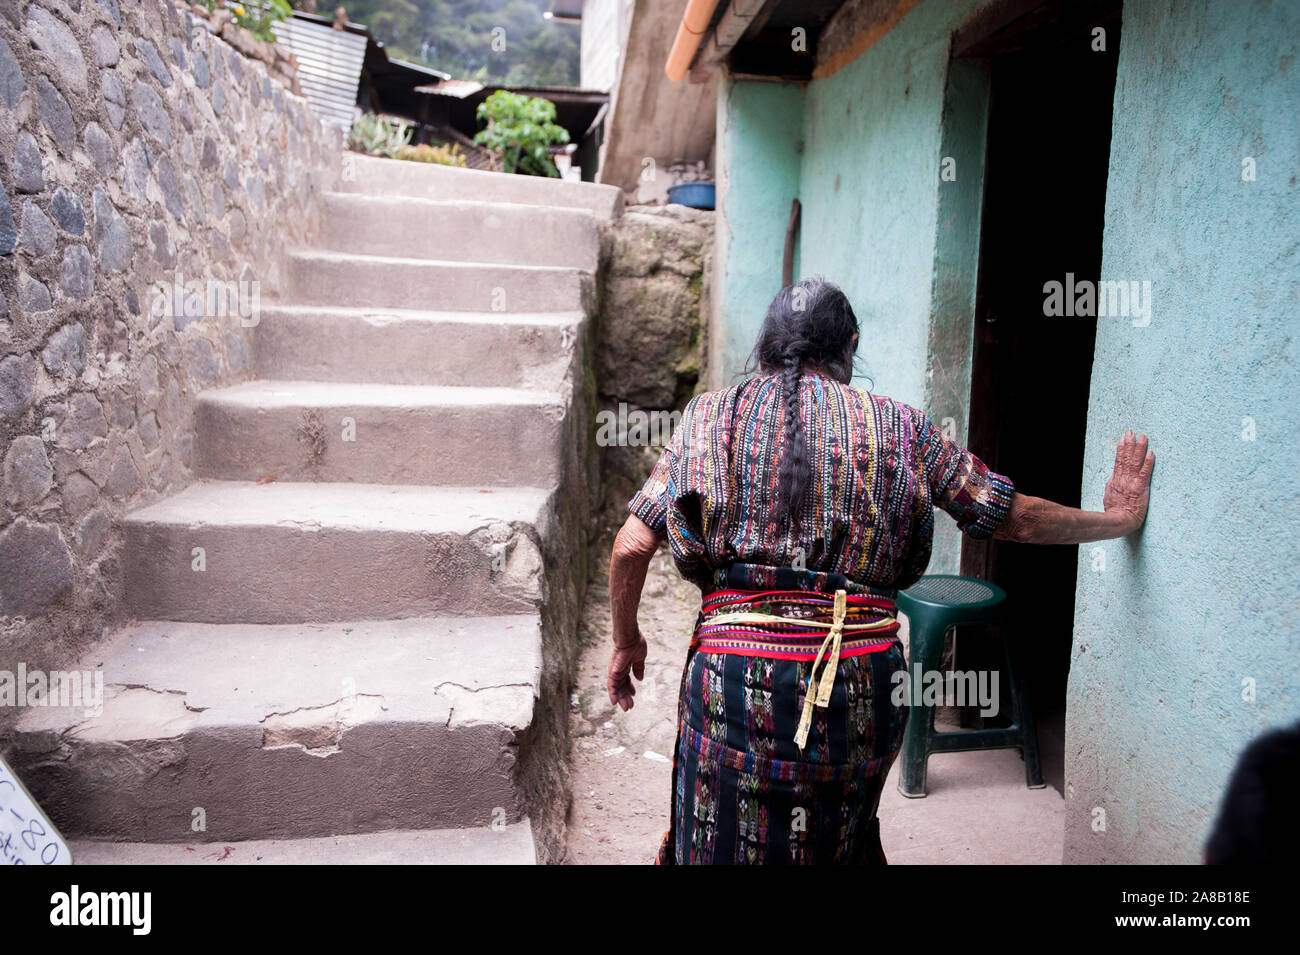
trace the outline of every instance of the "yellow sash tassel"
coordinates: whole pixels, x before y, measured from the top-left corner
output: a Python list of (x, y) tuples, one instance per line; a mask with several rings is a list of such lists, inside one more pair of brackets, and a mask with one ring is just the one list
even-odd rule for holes
[[(808, 689), (797, 731), (794, 739), (800, 751), (804, 750), (812, 719), (814, 705), (826, 708), (829, 704), (840, 656), (842, 633), (845, 627), (844, 620), (846, 612), (846, 591), (837, 589), (834, 600), (834, 616), (830, 631), (818, 652), (810, 671)], [(816, 676), (817, 667), (825, 655), (826, 661), (819, 682)]]

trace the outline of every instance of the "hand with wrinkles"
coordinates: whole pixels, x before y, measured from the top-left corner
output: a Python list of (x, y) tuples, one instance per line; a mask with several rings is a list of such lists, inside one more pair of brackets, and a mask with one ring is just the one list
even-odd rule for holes
[(1128, 533), (1140, 528), (1144, 522), (1148, 504), (1150, 486), (1154, 465), (1154, 453), (1148, 449), (1148, 439), (1144, 433), (1135, 438), (1133, 432), (1128, 430), (1117, 446), (1116, 457), (1112, 475), (1106, 486), (1102, 506), (1107, 513), (1115, 511), (1128, 517)]
[(607, 686), (611, 702), (621, 707), (624, 712), (631, 709), (634, 704), (633, 698), (636, 690), (631, 678), (633, 676), (639, 681), (644, 679), (645, 662), (648, 651), (647, 642), (638, 629), (635, 642), (625, 648), (614, 647), (607, 675)]
[(614, 647), (607, 675), (607, 685), (610, 701), (626, 712), (632, 708), (636, 690), (631, 677), (643, 681), (647, 649), (647, 643), (637, 624), (637, 609), (650, 561), (663, 539), (635, 515), (631, 515), (617, 535), (612, 552), (609, 578)]
[(1009, 513), (994, 535), (999, 539), (1031, 544), (1073, 544), (1124, 537), (1139, 529), (1145, 522), (1155, 458), (1145, 434), (1136, 436), (1129, 429), (1117, 445), (1115, 464), (1103, 496), (1103, 512), (1085, 511), (1017, 492), (1013, 493)]

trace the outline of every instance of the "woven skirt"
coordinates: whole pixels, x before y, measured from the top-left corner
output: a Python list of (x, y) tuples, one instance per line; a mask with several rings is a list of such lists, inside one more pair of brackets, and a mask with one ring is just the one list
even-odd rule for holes
[[(684, 669), (679, 699), (670, 824), (655, 861), (660, 864), (885, 864), (876, 813), (885, 779), (901, 747), (908, 709), (893, 702), (896, 673), (906, 673), (904, 653), (895, 633), (845, 646), (844, 656), (839, 660), (828, 707), (814, 707), (811, 729), (802, 752), (794, 740), (813, 668), (811, 659), (790, 659), (790, 634), (772, 634), (772, 646), (764, 650), (765, 635), (749, 631), (743, 639), (708, 639), (709, 600), (707, 596)], [(796, 595), (768, 592), (749, 605), (797, 613)]]

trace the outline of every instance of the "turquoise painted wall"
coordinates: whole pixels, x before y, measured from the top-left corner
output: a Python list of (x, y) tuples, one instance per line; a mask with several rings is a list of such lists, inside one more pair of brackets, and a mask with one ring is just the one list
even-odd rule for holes
[[(960, 441), (967, 441), (972, 375), (974, 313), (977, 289), (985, 159), (989, 110), (990, 75), (986, 64), (955, 60), (948, 70), (942, 119), (940, 156), (952, 163), (940, 170), (929, 310), (923, 407), (942, 428), (950, 428)], [(937, 519), (929, 573), (960, 573), (961, 533), (952, 520)]]
[[(800, 176), (800, 196), (805, 205), (800, 253), (802, 274), (820, 273), (844, 287), (863, 327), (859, 365), (879, 392), (924, 408), (930, 363), (927, 359), (939, 196), (943, 109), (951, 31), (983, 3), (974, 0), (921, 3), (864, 54), (832, 76), (809, 83), (804, 121), (805, 157)], [(975, 174), (959, 167), (957, 176)]]
[(797, 193), (802, 145), (803, 88), (796, 84), (748, 81), (733, 82), (724, 77), (719, 83), (717, 156), (719, 205), (715, 251), (715, 303), (710, 335), (710, 388), (729, 386), (746, 364), (768, 306), (781, 287), (782, 260), (791, 204)]
[[(958, 439), (965, 440), (969, 399), (970, 315), (973, 308), (986, 90), (978, 81), (962, 84), (952, 105), (961, 111), (944, 116), (949, 34), (985, 1), (922, 2), (859, 58), (834, 75), (801, 87), (760, 81), (723, 81), (718, 102), (720, 208), (716, 269), (719, 276), (713, 326), (710, 386), (721, 387), (743, 366), (778, 280), (790, 200), (798, 195), (803, 206), (795, 276), (822, 274), (845, 289), (863, 327), (856, 383), (955, 420)], [(931, 572), (956, 572), (961, 538), (949, 522), (938, 522)], [(957, 182), (940, 182), (940, 162), (946, 154), (956, 158)], [(948, 370), (943, 382), (931, 379), (936, 365)]]
[[(1148, 325), (1102, 318), (1097, 339), (1082, 488), (1084, 507), (1099, 508), (1117, 437), (1128, 426), (1151, 434), (1158, 459), (1149, 524), (1136, 538), (1082, 547), (1068, 710), (1066, 862), (1196, 862), (1229, 773), (1245, 744), (1266, 728), (1300, 719), (1296, 666), (1300, 658), (1300, 574), (1294, 541), (1300, 474), (1295, 462), (1296, 331), (1300, 329), (1300, 157), (1299, 3), (1282, 0), (1127, 1), (1124, 16), (1107, 195), (1103, 279), (1151, 281), (1155, 306)], [(720, 238), (719, 365), (729, 374), (740, 367), (772, 292), (791, 195), (804, 202), (797, 274), (821, 273), (845, 287), (864, 326), (861, 365), (878, 391), (956, 418), (964, 438), (969, 357), (952, 310), (968, 312), (973, 190), (959, 161), (960, 193), (944, 193), (938, 167), (945, 153), (977, 151), (983, 122), (944, 116), (944, 103), (982, 109), (977, 82), (964, 92), (948, 84), (949, 33), (981, 5), (981, 0), (926, 1), (854, 62), (805, 91), (764, 83), (734, 83), (719, 104), (719, 172), (750, 187), (723, 201)], [(930, 569), (950, 567), (956, 549), (941, 539)], [(931, 372), (945, 356), (967, 364), (936, 381)], [(1245, 158), (1255, 159), (1256, 181), (1241, 180)]]
[[(1300, 4), (1284, 1), (1184, 0), (1178, 3), (1127, 0), (1124, 7), (1105, 222), (1103, 279), (1151, 280), (1153, 312), (1146, 328), (1123, 319), (1099, 319), (1083, 480), (1084, 507), (1098, 508), (1116, 439), (1127, 426), (1150, 434), (1157, 459), (1148, 523), (1140, 537), (1081, 548), (1074, 647), (1068, 693), (1066, 862), (1197, 862), (1231, 768), (1246, 743), (1268, 727), (1299, 718), (1300, 580), (1295, 541), (1300, 468), (1296, 465), (1296, 341), (1300, 310), (1300, 118)], [(1242, 161), (1252, 156), (1257, 180), (1242, 181)]]

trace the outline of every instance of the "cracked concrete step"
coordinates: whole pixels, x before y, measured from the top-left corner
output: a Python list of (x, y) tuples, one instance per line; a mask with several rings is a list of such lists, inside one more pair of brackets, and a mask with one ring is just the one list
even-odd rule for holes
[(194, 468), (201, 478), (257, 481), (270, 474), (283, 481), (330, 481), (412, 485), (549, 486), (559, 480), (566, 404), (561, 394), (517, 389), (311, 382), (256, 381), (201, 393), (196, 402)]
[(569, 267), (474, 263), (313, 251), (297, 251), (288, 256), (286, 301), (294, 304), (466, 311), (580, 311), (592, 285), (592, 274), (585, 270)]
[(588, 208), (599, 218), (606, 220), (620, 215), (624, 201), (622, 190), (615, 186), (585, 182), (482, 171), (351, 154), (347, 154), (340, 189), (345, 192), (378, 195), (394, 195), (438, 200), (457, 199), (501, 203)]
[(492, 262), (573, 267), (596, 270), (600, 236), (591, 212), (584, 208), (535, 207), (478, 201), (439, 201), (415, 198), (327, 192), (323, 198), (322, 229), (318, 247), (339, 252), (486, 263)]
[(533, 611), (539, 598), (542, 561), (535, 541), (549, 534), (550, 490), (534, 488), (421, 487), (367, 484), (205, 481), (128, 515), (124, 521), (124, 566), (128, 611), (133, 617), (196, 621), (266, 623)]
[[(535, 614), (267, 626), (201, 624), (152, 620), (129, 625), (81, 660), (78, 669), (103, 669), (103, 706), (92, 716), (80, 707), (29, 707), (14, 731), (11, 750), (15, 769), (65, 835), (151, 842), (224, 841), (509, 824), (525, 814), (516, 769), (525, 732), (532, 723), (542, 664), (540, 621)], [(195, 832), (192, 822), (200, 816), (207, 829)]]
[(220, 845), (114, 842), (83, 840), (69, 842), (74, 864), (83, 865), (536, 865), (537, 853), (529, 820), (497, 828), (487, 827), (429, 830), (396, 830), (363, 834), (276, 840), (230, 841)]
[(523, 314), (492, 312), (428, 312), (415, 310), (276, 305), (262, 308), (259, 322), (252, 330), (252, 362), (259, 377), (284, 380), (318, 380), (423, 385), (429, 384), (507, 386), (542, 389), (554, 388), (568, 377), (575, 342), (585, 315), (579, 311)]

